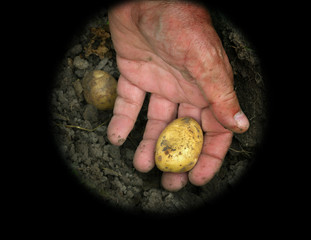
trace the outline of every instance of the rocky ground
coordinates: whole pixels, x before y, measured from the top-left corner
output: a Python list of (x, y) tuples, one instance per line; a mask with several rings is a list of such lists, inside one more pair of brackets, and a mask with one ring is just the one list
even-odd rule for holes
[(227, 53), (234, 71), (235, 87), (242, 108), (250, 120), (250, 129), (245, 134), (235, 135), (222, 167), (215, 177), (206, 185), (202, 187), (195, 187), (189, 183), (185, 188), (175, 193), (168, 192), (161, 187), (160, 182), (161, 172), (155, 168), (150, 172), (145, 174), (137, 172), (133, 167), (132, 163), (133, 155), (142, 137), (146, 122), (149, 94), (147, 96), (135, 126), (125, 143), (120, 147), (111, 145), (106, 136), (107, 126), (112, 115), (112, 111), (100, 111), (85, 102), (81, 85), (81, 80), (87, 72), (96, 69), (104, 70), (118, 79), (119, 73), (116, 63), (114, 49), (110, 38), (107, 12), (104, 8), (100, 13), (92, 18), (86, 25), (81, 27), (81, 33), (73, 38), (71, 45), (59, 65), (51, 95), (50, 109), (52, 117), (53, 132), (55, 141), (66, 163), (71, 171), (72, 176), (80, 183), (83, 188), (89, 189), (90, 193), (99, 197), (111, 207), (134, 211), (152, 213), (174, 213), (192, 209), (202, 206), (219, 197), (231, 189), (243, 179), (243, 175), (250, 169), (255, 159), (256, 151), (262, 140), (266, 118), (266, 93), (259, 60), (256, 56), (255, 48), (248, 42), (243, 33), (219, 13), (212, 12), (213, 22)]

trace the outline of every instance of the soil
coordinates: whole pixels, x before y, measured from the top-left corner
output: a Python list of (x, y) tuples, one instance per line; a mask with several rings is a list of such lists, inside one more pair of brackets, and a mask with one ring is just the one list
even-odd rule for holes
[(112, 111), (100, 111), (85, 102), (81, 85), (81, 80), (87, 72), (96, 69), (104, 70), (118, 80), (119, 74), (115, 57), (115, 53), (109, 33), (109, 24), (107, 16), (107, 10), (103, 9), (86, 24), (81, 29), (80, 34), (74, 36), (66, 54), (59, 64), (57, 75), (51, 94), (50, 110), (52, 115), (52, 124), (55, 141), (63, 157), (63, 161), (68, 165), (73, 177), (78, 182), (93, 195), (101, 198), (104, 203), (114, 208), (130, 211), (149, 213), (176, 213), (198, 208), (203, 206), (218, 198), (224, 197), (226, 193), (238, 185), (255, 161), (255, 154), (262, 140), (267, 118), (266, 110), (266, 92), (259, 59), (256, 54), (255, 49), (242, 32), (220, 13), (215, 11), (211, 12), (214, 25), (222, 41), (234, 72), (235, 87), (241, 107), (250, 120), (250, 128), (245, 134), (234, 134), (232, 143), (220, 170), (209, 183), (201, 187), (194, 186), (189, 183), (181, 190), (177, 192), (169, 192), (163, 189), (160, 183), (161, 173), (156, 167), (148, 173), (140, 173), (134, 169), (132, 162), (135, 151), (142, 138), (147, 119), (149, 94), (146, 98), (133, 130), (122, 146), (118, 147), (111, 144), (107, 138), (107, 126), (112, 115)]

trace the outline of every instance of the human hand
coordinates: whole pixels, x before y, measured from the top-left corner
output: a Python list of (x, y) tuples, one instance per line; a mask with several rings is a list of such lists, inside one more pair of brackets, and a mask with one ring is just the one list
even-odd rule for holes
[(199, 186), (206, 184), (214, 176), (221, 166), (232, 140), (233, 132), (240, 133), (245, 132), (249, 126), (248, 120), (241, 109), (233, 85), (233, 75), (230, 63), (219, 38), (212, 25), (210, 16), (206, 9), (196, 5), (183, 2), (137, 1), (117, 6), (109, 10), (109, 20), (111, 35), (117, 55), (117, 62), (120, 73), (117, 90), (118, 94), (115, 104), (112, 118), (108, 127), (107, 133), (111, 144), (122, 145), (133, 127), (143, 103), (146, 91), (151, 93), (147, 116), (148, 120), (143, 137), (135, 153), (133, 163), (136, 169), (141, 172), (148, 172), (155, 166), (154, 155), (156, 142), (161, 132), (170, 122), (176, 118), (188, 116), (193, 118), (201, 125), (204, 132), (204, 142), (201, 154), (195, 167), (187, 173), (163, 173), (161, 182), (164, 188), (171, 191), (176, 191), (184, 187), (189, 179), (192, 184)]

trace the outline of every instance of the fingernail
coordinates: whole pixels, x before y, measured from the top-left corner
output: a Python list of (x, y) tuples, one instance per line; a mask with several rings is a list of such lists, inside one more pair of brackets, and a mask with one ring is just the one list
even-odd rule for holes
[(234, 118), (237, 124), (237, 127), (242, 131), (246, 131), (249, 127), (249, 122), (247, 118), (243, 112), (244, 111), (240, 111), (234, 115)]

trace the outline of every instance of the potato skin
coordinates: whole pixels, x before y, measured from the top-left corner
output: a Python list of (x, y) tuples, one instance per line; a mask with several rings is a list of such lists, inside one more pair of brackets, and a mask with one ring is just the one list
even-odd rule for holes
[(161, 171), (166, 172), (176, 172), (178, 173), (190, 171), (195, 165), (201, 152), (203, 144), (203, 133), (201, 128), (199, 124), (193, 119), (189, 117), (184, 117), (175, 120), (168, 125), (162, 132), (159, 137), (156, 146), (155, 157), (155, 161), (156, 165)]
[(117, 90), (116, 92), (117, 85), (117, 81), (109, 74), (101, 70), (95, 70), (86, 74), (82, 81), (82, 85), (84, 92), (84, 97), (88, 103), (94, 105), (97, 109), (102, 110), (109, 110), (113, 109), (115, 100), (117, 96)]

